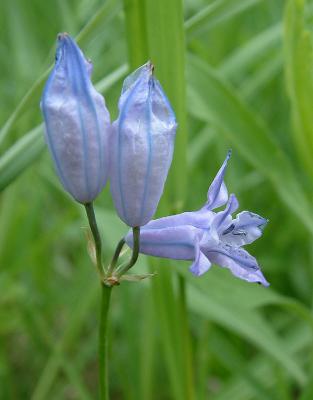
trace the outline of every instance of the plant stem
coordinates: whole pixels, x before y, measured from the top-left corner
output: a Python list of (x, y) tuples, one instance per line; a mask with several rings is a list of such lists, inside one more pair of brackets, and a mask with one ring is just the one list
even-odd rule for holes
[(124, 245), (125, 245), (125, 241), (123, 237), (119, 242), (115, 250), (115, 252), (108, 269), (108, 276), (110, 276), (114, 270), (118, 260), (120, 254)]
[(96, 259), (98, 272), (101, 279), (102, 280), (103, 275), (102, 254), (102, 244), (100, 234), (98, 228), (94, 211), (93, 204), (92, 202), (85, 204), (85, 207), (90, 227), (93, 237), (95, 246), (96, 254)]
[(116, 276), (119, 278), (120, 277), (124, 274), (135, 264), (137, 260), (139, 255), (140, 241), (140, 227), (133, 227), (133, 247), (132, 256), (129, 262), (117, 272)]
[(109, 391), (108, 368), (108, 362), (107, 358), (108, 346), (108, 316), (112, 287), (106, 285), (101, 282), (101, 304), (100, 315), (99, 338), (99, 380), (100, 396), (100, 400), (109, 400)]

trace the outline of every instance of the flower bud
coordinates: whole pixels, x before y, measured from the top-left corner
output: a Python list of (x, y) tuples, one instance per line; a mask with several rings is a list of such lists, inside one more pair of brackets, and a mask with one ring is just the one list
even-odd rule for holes
[(70, 193), (77, 201), (84, 204), (93, 201), (104, 186), (107, 180), (109, 166), (108, 159), (109, 151), (108, 146), (110, 130), (110, 117), (103, 98), (94, 88), (91, 81), (92, 64), (86, 59), (78, 46), (68, 34), (64, 33), (58, 35), (58, 41), (55, 65), (46, 83), (41, 102), (41, 107), (45, 123), (45, 137), (59, 177), (66, 191)]
[(110, 173), (110, 183), (113, 200), (117, 211), (121, 219), (128, 225), (132, 227), (144, 225), (153, 217), (162, 194), (165, 182), (172, 159), (175, 135), (177, 126), (175, 116), (167, 98), (164, 93), (160, 84), (154, 77), (152, 64), (148, 62), (125, 79), (119, 103), (119, 117), (114, 123), (111, 144), (112, 153)]

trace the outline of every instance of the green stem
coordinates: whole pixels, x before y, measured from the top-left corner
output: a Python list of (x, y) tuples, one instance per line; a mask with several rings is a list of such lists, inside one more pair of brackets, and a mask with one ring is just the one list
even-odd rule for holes
[(107, 357), (108, 347), (108, 316), (112, 287), (106, 285), (101, 282), (101, 289), (102, 293), (101, 300), (100, 323), (99, 332), (99, 380), (100, 396), (100, 400), (109, 400), (109, 390), (108, 367), (108, 361)]
[(115, 250), (115, 252), (108, 269), (108, 276), (110, 276), (113, 272), (115, 268), (120, 254), (124, 245), (125, 245), (125, 241), (123, 237), (119, 242)]
[(102, 244), (100, 234), (98, 228), (94, 211), (93, 204), (92, 202), (85, 204), (85, 207), (90, 227), (93, 237), (95, 246), (96, 254), (96, 259), (98, 272), (101, 279), (102, 280), (103, 275), (102, 254)]
[(133, 227), (133, 247), (132, 256), (129, 262), (123, 267), (118, 271), (116, 275), (118, 278), (125, 274), (132, 266), (134, 266), (137, 261), (139, 255), (140, 241), (140, 227)]

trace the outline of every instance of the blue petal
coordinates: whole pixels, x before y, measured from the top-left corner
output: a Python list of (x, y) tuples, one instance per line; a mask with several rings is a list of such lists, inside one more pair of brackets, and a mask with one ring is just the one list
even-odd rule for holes
[(261, 236), (264, 228), (268, 221), (264, 218), (256, 214), (246, 211), (242, 211), (244, 212), (239, 213), (236, 218), (232, 222), (224, 231), (221, 235), (221, 240), (226, 243), (235, 246), (242, 246), (251, 243), (257, 239)]
[(229, 151), (226, 158), (217, 174), (209, 188), (207, 196), (207, 202), (204, 207), (210, 210), (217, 208), (225, 204), (228, 198), (228, 194), (226, 186), (224, 182), (224, 177), (228, 161), (231, 155), (231, 151)]
[[(185, 260), (193, 260), (195, 257), (195, 244), (199, 241), (199, 237), (202, 233), (201, 230), (188, 226), (181, 226), (165, 229), (142, 229), (140, 233), (140, 253), (165, 258)], [(131, 248), (133, 245), (133, 236), (131, 230), (125, 237), (126, 242)]]
[(202, 248), (203, 251), (210, 261), (223, 267), (230, 269), (233, 274), (241, 279), (251, 282), (255, 282), (260, 283), (265, 286), (269, 286), (269, 284), (263, 275), (257, 262), (256, 259), (243, 249), (231, 246), (230, 246), (221, 242), (218, 246), (204, 249)]
[(200, 248), (199, 243), (196, 243), (195, 248), (195, 259), (193, 263), (189, 269), (194, 275), (199, 276), (200, 276), (209, 270), (211, 266), (211, 262), (208, 259), (202, 252)]
[(148, 62), (137, 69), (125, 78), (123, 85), (120, 99), (119, 104), (119, 106), (120, 110), (123, 105), (123, 101), (128, 97), (129, 93), (133, 88), (139, 81), (140, 80), (145, 80), (147, 84), (149, 80), (153, 71), (153, 66), (149, 60)]
[(179, 226), (186, 225), (190, 225), (197, 228), (204, 229), (208, 229), (215, 215), (215, 213), (205, 210), (201, 210), (193, 212), (186, 212), (157, 219), (156, 220), (152, 220), (147, 224), (143, 226), (143, 229), (159, 229)]
[(232, 193), (229, 198), (228, 202), (224, 210), (216, 214), (212, 222), (212, 229), (214, 229), (218, 232), (219, 232), (225, 228), (223, 227), (229, 226), (231, 219), (232, 221), (231, 215), (238, 207), (238, 202), (236, 196)]
[(183, 225), (190, 225), (198, 228), (209, 229), (215, 214), (210, 209), (218, 207), (226, 203), (228, 198), (228, 195), (226, 187), (223, 181), (228, 159), (230, 158), (231, 153), (230, 150), (223, 164), (211, 185), (208, 192), (208, 202), (199, 211), (186, 212), (150, 221), (146, 226), (149, 229), (158, 229)]

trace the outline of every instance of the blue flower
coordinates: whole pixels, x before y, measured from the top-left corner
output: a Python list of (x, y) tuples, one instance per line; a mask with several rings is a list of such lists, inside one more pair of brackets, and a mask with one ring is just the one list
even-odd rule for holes
[(58, 41), (55, 65), (46, 83), (41, 102), (41, 107), (45, 123), (45, 137), (60, 179), (65, 189), (80, 203), (88, 203), (95, 199), (106, 183), (108, 175), (109, 163), (109, 151), (110, 117), (103, 98), (94, 88), (91, 81), (92, 64), (84, 56), (82, 52), (72, 38), (67, 33), (58, 34)]
[[(173, 259), (190, 260), (194, 261), (189, 270), (194, 274), (198, 276), (206, 272), (214, 263), (231, 270), (234, 275), (249, 282), (257, 282), (266, 286), (270, 285), (263, 275), (255, 258), (241, 247), (261, 237), (263, 229), (268, 221), (256, 214), (246, 211), (239, 213), (234, 220), (231, 215), (238, 207), (238, 201), (233, 193), (229, 197), (224, 181), (224, 176), (230, 152), (208, 190), (208, 198), (206, 203), (199, 211), (187, 212), (154, 220), (142, 227), (140, 237), (140, 252), (149, 255)], [(128, 233), (125, 239), (128, 245), (132, 248), (132, 234)], [(227, 203), (223, 211), (215, 212), (211, 210), (221, 206)]]
[(176, 129), (177, 125), (173, 111), (159, 83), (153, 75), (153, 65), (149, 62), (125, 79), (119, 103), (119, 117), (114, 123), (111, 144), (112, 155), (110, 173), (110, 186), (115, 207), (120, 218), (128, 225), (132, 227), (141, 226), (145, 224), (153, 217), (162, 193), (172, 159)]

